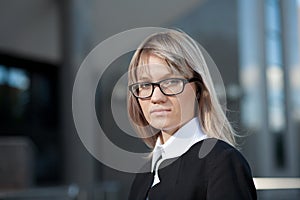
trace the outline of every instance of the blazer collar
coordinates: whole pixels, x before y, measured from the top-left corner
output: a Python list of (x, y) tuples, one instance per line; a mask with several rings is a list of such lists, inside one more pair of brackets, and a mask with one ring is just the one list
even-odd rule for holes
[(185, 153), (192, 146), (196, 143), (208, 137), (207, 136), (207, 135), (202, 132), (199, 121), (197, 117), (195, 117), (183, 126), (167, 140), (167, 142), (163, 144), (162, 145), (159, 136), (158, 138), (155, 147), (154, 147), (152, 160), (151, 169), (152, 173), (155, 169), (154, 170), (154, 166), (156, 162), (159, 158), (161, 156), (163, 160), (178, 157)]

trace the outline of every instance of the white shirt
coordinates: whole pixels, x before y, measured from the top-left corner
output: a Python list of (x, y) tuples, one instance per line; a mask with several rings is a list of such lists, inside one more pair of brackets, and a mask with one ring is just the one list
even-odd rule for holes
[[(152, 160), (151, 171), (155, 173), (153, 182), (152, 187), (160, 182), (160, 180), (158, 174), (158, 169), (161, 162), (167, 159), (179, 157), (189, 150), (191, 146), (192, 146), (196, 143), (208, 137), (207, 136), (207, 135), (203, 133), (200, 126), (199, 121), (197, 117), (195, 117), (187, 123), (182, 127), (175, 133), (163, 144), (161, 143), (160, 138), (158, 138), (155, 146), (153, 152)], [(157, 163), (155, 169), (154, 168), (156, 161)], [(160, 156), (161, 156), (161, 160), (158, 160)]]

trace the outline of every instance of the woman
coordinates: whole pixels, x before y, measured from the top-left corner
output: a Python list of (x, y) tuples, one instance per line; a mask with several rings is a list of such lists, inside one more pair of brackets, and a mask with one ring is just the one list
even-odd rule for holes
[(132, 58), (129, 68), (129, 84), (128, 111), (132, 124), (147, 145), (153, 148), (149, 172), (136, 174), (129, 196), (129, 200), (142, 199), (156, 200), (163, 199), (181, 200), (204, 199), (256, 199), (256, 192), (249, 165), (242, 155), (234, 148), (235, 142), (233, 130), (226, 117), (218, 101), (209, 72), (208, 67), (197, 43), (185, 33), (173, 30), (161, 33), (157, 33), (148, 37), (139, 47)]

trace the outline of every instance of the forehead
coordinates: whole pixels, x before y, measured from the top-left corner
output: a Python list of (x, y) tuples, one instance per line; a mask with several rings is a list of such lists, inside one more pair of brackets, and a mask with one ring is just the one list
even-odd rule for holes
[(168, 63), (166, 59), (161, 58), (155, 55), (149, 54), (151, 55), (144, 55), (146, 54), (142, 55), (139, 61), (139, 63), (135, 70), (137, 71), (135, 73), (138, 80), (139, 79), (142, 77), (158, 78), (160, 76), (174, 75), (174, 74), (178, 75), (180, 74), (178, 70), (173, 66)]

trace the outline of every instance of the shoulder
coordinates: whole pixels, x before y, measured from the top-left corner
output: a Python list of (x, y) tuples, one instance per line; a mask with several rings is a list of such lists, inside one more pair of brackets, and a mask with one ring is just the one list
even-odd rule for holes
[(235, 154), (239, 157), (243, 157), (243, 155), (233, 146), (224, 141), (214, 138), (208, 138), (201, 141), (200, 141), (192, 146), (189, 151), (193, 152), (194, 154), (197, 153), (198, 153), (199, 158), (204, 158), (208, 156), (210, 157), (214, 156), (218, 156), (221, 154), (226, 153)]
[(200, 141), (192, 146), (186, 153), (186, 155), (187, 159), (191, 159), (195, 160), (193, 158), (197, 157), (199, 162), (206, 162), (206, 164), (215, 166), (216, 165), (224, 163), (233, 163), (236, 165), (242, 165), (250, 171), (250, 168), (248, 163), (244, 156), (243, 156), (241, 152), (231, 145), (221, 140), (213, 138), (210, 138)]
[(190, 150), (192, 157), (198, 156), (197, 162), (197, 169), (201, 169), (201, 172), (197, 172), (202, 176), (205, 175), (207, 182), (207, 194), (210, 199), (256, 199), (256, 191), (255, 186), (253, 182), (251, 169), (248, 163), (242, 154), (234, 147), (223, 141), (215, 139), (207, 139), (196, 143)]

